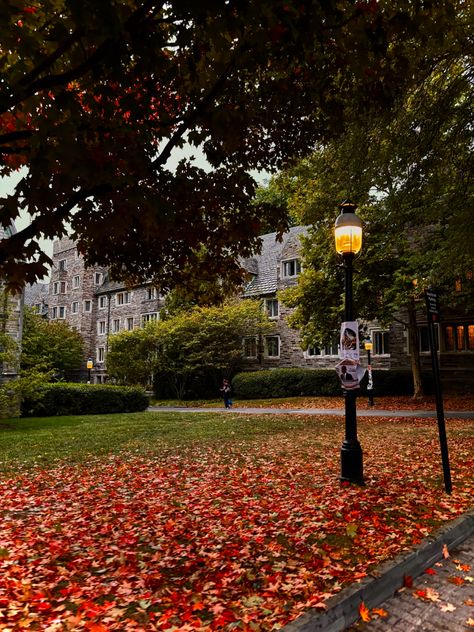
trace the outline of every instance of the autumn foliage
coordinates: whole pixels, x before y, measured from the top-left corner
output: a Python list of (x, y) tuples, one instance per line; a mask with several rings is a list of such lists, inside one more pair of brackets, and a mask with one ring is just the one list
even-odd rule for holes
[(127, 452), (89, 458), (86, 464), (72, 464), (62, 460), (49, 470), (38, 467), (0, 480), (2, 523), (0, 529), (0, 625), (2, 629), (81, 630), (216, 630), (221, 629), (268, 630), (286, 623), (311, 607), (324, 608), (325, 600), (351, 582), (360, 580), (377, 564), (418, 543), (438, 525), (459, 515), (471, 505), (474, 491), (473, 472), (474, 426), (468, 421), (449, 421), (454, 488), (453, 496), (443, 494), (434, 424), (428, 420), (398, 422), (376, 419), (361, 423), (361, 441), (365, 449), (366, 487), (339, 485), (339, 420), (288, 418), (286, 432), (264, 433), (252, 440), (240, 439), (240, 428), (255, 421), (231, 414), (217, 422), (236, 438), (212, 442), (195, 441), (172, 447), (161, 444), (159, 450), (140, 453), (131, 445)]

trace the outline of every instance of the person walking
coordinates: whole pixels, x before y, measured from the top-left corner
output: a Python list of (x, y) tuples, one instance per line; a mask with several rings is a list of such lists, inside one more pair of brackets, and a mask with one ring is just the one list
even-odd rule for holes
[(226, 409), (231, 408), (232, 404), (231, 397), (231, 385), (229, 380), (224, 378), (222, 386), (220, 390), (223, 396), (224, 402), (225, 407)]

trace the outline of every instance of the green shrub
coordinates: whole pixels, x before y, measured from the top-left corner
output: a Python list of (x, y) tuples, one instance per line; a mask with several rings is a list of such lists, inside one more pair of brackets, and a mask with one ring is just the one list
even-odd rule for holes
[(97, 414), (144, 411), (148, 406), (150, 400), (142, 389), (135, 387), (127, 387), (107, 385), (97, 385), (62, 383), (41, 385), (41, 397), (37, 400), (25, 398), (22, 405), (22, 416), (55, 416), (85, 414)]
[[(234, 396), (241, 399), (272, 398), (298, 396), (340, 396), (342, 391), (339, 379), (334, 369), (290, 369), (278, 369), (239, 373), (232, 381)], [(413, 380), (411, 371), (403, 370), (373, 370), (374, 395), (413, 395)], [(422, 380), (428, 393), (431, 389), (431, 383), (430, 374), (425, 374)], [(367, 373), (361, 383), (360, 393), (365, 395), (367, 383)]]
[(299, 396), (335, 395), (340, 393), (340, 386), (338, 377), (335, 370), (329, 369), (314, 370), (308, 369), (286, 369), (282, 368), (265, 371), (243, 372), (235, 376), (232, 382), (235, 398), (248, 399)]

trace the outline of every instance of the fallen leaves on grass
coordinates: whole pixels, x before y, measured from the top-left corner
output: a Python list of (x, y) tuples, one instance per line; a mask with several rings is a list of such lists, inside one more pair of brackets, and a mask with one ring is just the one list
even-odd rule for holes
[(128, 454), (91, 459), (87, 466), (62, 464), (47, 471), (38, 470), (0, 481), (0, 549), (5, 552), (0, 561), (0, 628), (27, 629), (107, 631), (247, 629), (259, 631), (280, 627), (311, 607), (324, 608), (324, 602), (348, 584), (365, 575), (368, 569), (421, 541), (434, 526), (468, 509), (473, 494), (469, 457), (473, 445), (465, 435), (451, 446), (453, 470), (462, 484), (448, 497), (442, 494), (439, 479), (439, 466), (432, 457), (434, 439), (420, 435), (419, 441), (400, 442), (398, 450), (393, 452), (393, 441), (386, 440), (388, 422), (380, 420), (371, 425), (371, 440), (365, 440), (366, 487), (339, 486), (339, 449), (332, 431), (324, 435), (324, 426), (311, 421), (307, 433), (273, 435), (270, 441), (236, 442), (217, 445), (194, 444), (148, 456)]

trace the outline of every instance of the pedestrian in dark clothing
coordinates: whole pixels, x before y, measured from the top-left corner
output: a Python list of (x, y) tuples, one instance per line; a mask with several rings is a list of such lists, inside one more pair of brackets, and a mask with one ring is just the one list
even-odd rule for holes
[(231, 385), (229, 381), (230, 380), (224, 379), (223, 382), (222, 386), (220, 390), (222, 394), (223, 395), (225, 408), (231, 408), (232, 404), (231, 397)]

